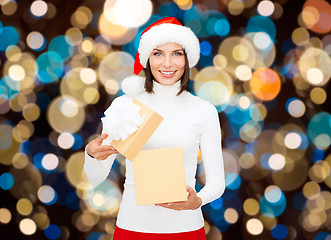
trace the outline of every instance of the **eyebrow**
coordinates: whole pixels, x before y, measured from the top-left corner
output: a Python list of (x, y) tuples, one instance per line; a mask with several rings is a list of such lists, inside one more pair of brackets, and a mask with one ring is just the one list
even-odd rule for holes
[[(184, 51), (184, 49), (177, 49), (172, 52)], [(152, 49), (154, 50), (162, 52), (162, 50), (155, 48), (156, 49)]]

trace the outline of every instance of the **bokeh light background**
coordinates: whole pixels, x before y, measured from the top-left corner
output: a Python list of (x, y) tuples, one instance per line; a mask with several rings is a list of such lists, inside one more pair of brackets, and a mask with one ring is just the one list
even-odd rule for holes
[[(207, 240), (232, 239), (298, 239), (331, 240), (331, 118), (330, 114), (331, 38), (331, 5), (325, 0), (217, 0), (176, 0), (172, 1), (126, 0), (89, 0), (81, 1), (47, 0), (25, 1), (1, 0), (0, 33), (0, 239), (79, 239), (96, 240), (111, 239), (122, 194), (126, 162), (122, 156), (118, 157), (107, 180), (95, 189), (91, 187), (83, 171), (85, 144), (100, 134), (102, 113), (116, 96), (123, 94), (119, 86), (123, 78), (132, 74), (134, 59), (141, 32), (146, 26), (163, 17), (173, 16), (192, 29), (201, 41), (201, 58), (196, 68), (191, 69), (190, 91), (217, 106), (222, 128), (227, 190), (222, 197), (203, 207)], [(203, 186), (205, 178), (201, 157), (199, 155), (196, 190)]]

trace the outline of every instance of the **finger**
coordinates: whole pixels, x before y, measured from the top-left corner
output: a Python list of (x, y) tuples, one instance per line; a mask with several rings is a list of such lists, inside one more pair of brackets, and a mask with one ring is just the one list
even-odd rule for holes
[(101, 144), (103, 140), (107, 138), (109, 136), (105, 133), (101, 134), (98, 138), (95, 139), (97, 143), (100, 143)]
[(110, 151), (108, 152), (104, 152), (95, 154), (94, 157), (98, 160), (103, 160), (107, 159), (110, 155), (118, 153), (114, 151)]
[(110, 151), (115, 151), (116, 149), (110, 145), (103, 145), (96, 147), (95, 150), (97, 152), (109, 151), (112, 150)]
[(188, 186), (187, 185), (187, 189), (186, 189), (189, 194), (190, 195), (194, 195), (196, 193), (194, 189), (192, 187)]

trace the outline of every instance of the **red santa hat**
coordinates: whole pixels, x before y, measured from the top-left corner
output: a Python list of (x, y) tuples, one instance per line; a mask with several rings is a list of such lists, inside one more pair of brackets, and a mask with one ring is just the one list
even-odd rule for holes
[(145, 78), (140, 77), (138, 75), (146, 66), (149, 57), (154, 48), (158, 46), (169, 42), (173, 42), (177, 43), (183, 47), (187, 55), (189, 67), (194, 67), (198, 63), (200, 56), (200, 46), (199, 41), (197, 37), (190, 28), (183, 26), (176, 18), (172, 17), (168, 17), (160, 20), (152, 24), (148, 27), (142, 32), (138, 49), (135, 60), (133, 73), (134, 75), (124, 79), (121, 85), (123, 92), (131, 96), (135, 96), (144, 90), (144, 82)]

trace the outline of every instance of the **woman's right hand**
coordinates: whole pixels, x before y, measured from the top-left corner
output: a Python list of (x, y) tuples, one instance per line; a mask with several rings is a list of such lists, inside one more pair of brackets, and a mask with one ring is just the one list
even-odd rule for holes
[(97, 138), (89, 142), (86, 148), (86, 150), (87, 154), (94, 158), (98, 160), (103, 160), (107, 159), (110, 155), (118, 153), (118, 151), (110, 145), (102, 145), (102, 141), (109, 135), (105, 134), (102, 134)]

